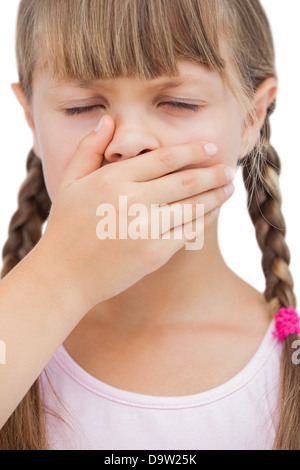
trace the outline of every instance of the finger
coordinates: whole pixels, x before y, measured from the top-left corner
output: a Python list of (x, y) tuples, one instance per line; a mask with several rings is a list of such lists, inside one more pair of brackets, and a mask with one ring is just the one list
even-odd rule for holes
[[(164, 205), (158, 209), (161, 215), (162, 225), (161, 233), (196, 219), (202, 214), (205, 215), (224, 204), (234, 193), (234, 185), (231, 183), (227, 185), (181, 201), (171, 204)], [(159, 216), (157, 212), (157, 221)]]
[(148, 204), (156, 204), (173, 203), (196, 195), (225, 185), (233, 179), (236, 171), (231, 167), (224, 164), (218, 164), (210, 167), (186, 170), (168, 175), (155, 180), (143, 183), (144, 197)]
[(74, 155), (63, 174), (61, 182), (61, 186), (66, 187), (100, 168), (103, 160), (103, 155), (112, 137), (115, 127), (114, 121), (107, 115), (105, 115), (98, 125), (96, 129), (91, 132), (81, 140)]
[(201, 141), (170, 147), (161, 148), (130, 159), (119, 162), (118, 169), (122, 172), (122, 176), (137, 182), (149, 181), (180, 169), (191, 164), (198, 164), (207, 161), (217, 154), (218, 149), (215, 145), (207, 142)]
[[(202, 248), (201, 236), (204, 236), (205, 230), (213, 223), (217, 220), (220, 212), (220, 208), (217, 208), (212, 211), (199, 218), (180, 227), (176, 227), (161, 235), (161, 238), (155, 241), (156, 250), (161, 251), (161, 256), (165, 256), (165, 262), (167, 261), (182, 248), (189, 249), (187, 247), (187, 243), (196, 237), (200, 238), (200, 242), (196, 248), (197, 250)], [(196, 222), (196, 226), (195, 231), (193, 226)], [(194, 247), (190, 248), (194, 250)]]

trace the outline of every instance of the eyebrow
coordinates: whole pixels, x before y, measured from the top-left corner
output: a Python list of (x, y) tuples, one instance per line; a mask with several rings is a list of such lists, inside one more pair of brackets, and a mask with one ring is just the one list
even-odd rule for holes
[[(65, 82), (59, 83), (53, 86), (52, 89), (55, 89), (67, 86), (74, 88), (93, 89), (102, 89), (108, 92), (113, 92), (115, 87), (104, 82), (106, 80), (90, 81), (80, 80), (82, 81)], [(164, 81), (159, 83), (153, 84), (147, 88), (152, 91), (160, 91), (165, 89), (169, 89), (176, 88), (182, 85), (187, 84), (200, 84), (200, 78), (196, 79), (194, 76), (188, 75), (187, 76), (170, 79)]]

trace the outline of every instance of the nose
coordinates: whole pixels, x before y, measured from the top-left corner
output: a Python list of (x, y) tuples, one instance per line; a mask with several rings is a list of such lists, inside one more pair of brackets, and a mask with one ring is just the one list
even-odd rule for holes
[(112, 141), (109, 144), (104, 153), (104, 158), (103, 165), (131, 158), (154, 150), (160, 147), (158, 140), (150, 131), (143, 126), (116, 126), (115, 131)]

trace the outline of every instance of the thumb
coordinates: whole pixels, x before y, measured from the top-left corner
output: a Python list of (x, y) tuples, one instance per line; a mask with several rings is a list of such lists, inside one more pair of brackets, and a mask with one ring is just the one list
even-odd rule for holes
[(112, 138), (115, 127), (113, 119), (106, 115), (101, 120), (95, 130), (94, 130), (81, 140), (74, 155), (65, 170), (63, 174), (60, 186), (63, 187), (67, 187), (76, 181), (99, 169), (101, 166), (103, 159), (103, 155), (108, 145)]

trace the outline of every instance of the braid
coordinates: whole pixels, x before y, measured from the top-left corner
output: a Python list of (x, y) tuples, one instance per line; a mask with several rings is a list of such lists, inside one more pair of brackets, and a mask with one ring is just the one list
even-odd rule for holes
[[(290, 259), (290, 252), (285, 240), (286, 226), (281, 210), (282, 200), (279, 185), (279, 177), (281, 169), (281, 164), (277, 153), (270, 143), (270, 125), (269, 118), (274, 106), (269, 111), (261, 132), (261, 142), (252, 154), (248, 155), (238, 163), (243, 166), (243, 177), (248, 196), (248, 210), (252, 221), (255, 227), (257, 241), (262, 252), (262, 266), (266, 281), (265, 295), (272, 317), (276, 314), (279, 308), (286, 307), (296, 308), (297, 301), (293, 290), (294, 286), (293, 278), (289, 269)], [(300, 339), (295, 333), (285, 338), (282, 351), (280, 373), (281, 374), (278, 407), (279, 420), (273, 450), (299, 450), (300, 446), (300, 366), (292, 363), (293, 341)]]
[(2, 252), (3, 258), (3, 268), (1, 274), (1, 279), (18, 264), (31, 250), (37, 243), (41, 237), (42, 227), (43, 223), (48, 217), (51, 206), (51, 202), (46, 189), (41, 162), (39, 158), (35, 155), (32, 149), (28, 155), (27, 166), (27, 176), (20, 189), (18, 197), (18, 202), (19, 206), (12, 218), (10, 223), (8, 239), (5, 244)]
[[(3, 249), (3, 268), (1, 274), (2, 279), (27, 255), (40, 239), (41, 235), (43, 222), (47, 219), (51, 206), (51, 202), (46, 189), (41, 162), (31, 150), (28, 156), (27, 165), (27, 176), (20, 189), (18, 199), (19, 206), (12, 218), (10, 223), (8, 239)], [(37, 379), (6, 423), (0, 431), (0, 450), (43, 450), (47, 448), (42, 406), (40, 399), (40, 388), (39, 379)]]
[(290, 259), (290, 252), (285, 240), (286, 230), (286, 225), (281, 211), (282, 199), (279, 184), (279, 177), (281, 169), (281, 164), (277, 153), (270, 143), (270, 124), (268, 115), (261, 132), (261, 143), (259, 149), (254, 153), (257, 158), (253, 158), (253, 154), (249, 154), (242, 162), (244, 183), (248, 193), (248, 210), (252, 221), (255, 227), (257, 241), (262, 252), (262, 266), (266, 281), (265, 297), (269, 304), (274, 316), (280, 307), (289, 307), (296, 308), (296, 298), (293, 291), (294, 285), (292, 276), (289, 269)]

